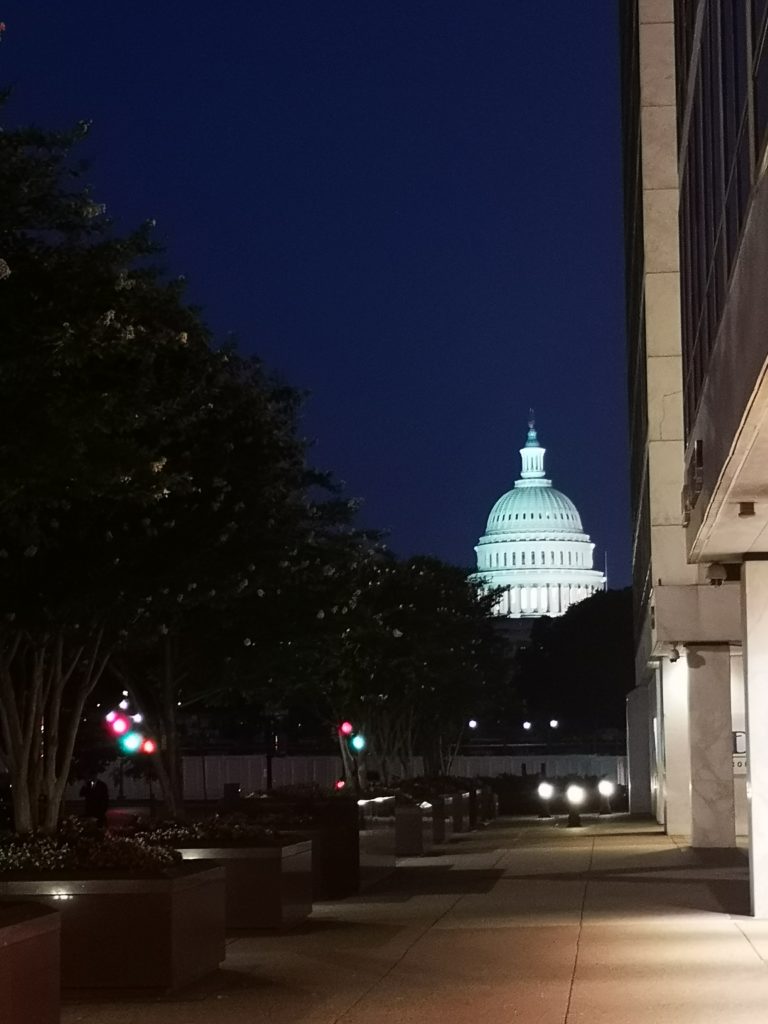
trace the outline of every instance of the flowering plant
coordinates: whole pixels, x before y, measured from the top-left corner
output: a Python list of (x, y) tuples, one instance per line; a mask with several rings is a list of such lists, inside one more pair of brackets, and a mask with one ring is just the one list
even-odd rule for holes
[(119, 872), (162, 874), (180, 862), (180, 856), (171, 849), (150, 846), (137, 837), (131, 838), (113, 836), (108, 833), (103, 834), (76, 827), (70, 819), (54, 836), (35, 833), (21, 836), (11, 834), (0, 840), (0, 876), (22, 874), (48, 874), (62, 872)]
[(234, 815), (224, 817), (216, 815), (210, 818), (191, 823), (164, 822), (138, 834), (143, 841), (155, 847), (178, 847), (228, 845), (239, 846), (263, 846), (280, 845), (282, 840), (277, 829), (263, 824), (255, 825), (244, 816)]

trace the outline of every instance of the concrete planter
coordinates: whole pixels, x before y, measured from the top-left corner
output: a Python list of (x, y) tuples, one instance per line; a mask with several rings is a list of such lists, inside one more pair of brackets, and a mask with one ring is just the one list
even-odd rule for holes
[(0, 1019), (6, 1024), (58, 1024), (60, 1017), (60, 914), (33, 904), (0, 904)]
[(421, 856), (431, 852), (434, 844), (433, 833), (433, 812), (432, 805), (426, 802), (421, 806), (414, 806), (396, 807), (395, 814), (395, 841), (396, 853), (398, 857), (413, 856)]
[(224, 898), (224, 870), (214, 867), (197, 871), (181, 870), (172, 876), (159, 878), (121, 878), (34, 880), (0, 880), (0, 900), (24, 900), (61, 913), (61, 981), (64, 988), (150, 989), (168, 991), (178, 989), (216, 970), (225, 957)]
[(455, 833), (462, 833), (470, 831), (470, 793), (467, 791), (453, 794), (453, 829)]
[(482, 793), (482, 788), (478, 786), (470, 788), (469, 795), (469, 821), (470, 829), (476, 829), (483, 819), (481, 811)]
[(280, 929), (292, 927), (306, 919), (312, 911), (312, 842), (302, 841), (283, 846), (265, 847), (205, 847), (183, 848), (179, 850), (185, 860), (220, 866), (225, 872), (226, 928), (269, 929)]
[(359, 827), (360, 891), (365, 891), (393, 873), (396, 867), (395, 820), (394, 816), (395, 802), (394, 796), (358, 801)]
[(480, 809), (481, 819), (485, 821), (495, 820), (499, 815), (499, 799), (497, 794), (487, 785), (481, 788)]
[(452, 794), (440, 794), (430, 798), (433, 806), (433, 840), (436, 845), (444, 844), (450, 841), (453, 833), (453, 802), (454, 798)]

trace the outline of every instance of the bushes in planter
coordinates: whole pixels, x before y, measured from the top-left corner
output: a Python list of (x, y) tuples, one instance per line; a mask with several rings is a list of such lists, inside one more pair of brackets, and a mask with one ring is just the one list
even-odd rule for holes
[(91, 873), (122, 872), (132, 874), (165, 874), (181, 862), (181, 857), (171, 849), (150, 846), (140, 839), (115, 836), (85, 827), (75, 818), (64, 822), (59, 831), (53, 835), (34, 833), (22, 836), (9, 834), (0, 839), (0, 876), (41, 876), (65, 873)]

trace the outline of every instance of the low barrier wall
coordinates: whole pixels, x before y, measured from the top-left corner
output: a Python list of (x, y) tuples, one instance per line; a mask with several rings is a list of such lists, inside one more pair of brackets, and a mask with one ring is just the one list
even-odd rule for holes
[[(626, 785), (626, 758), (622, 756), (579, 755), (460, 756), (455, 759), (452, 774), (467, 777), (495, 777), (501, 775), (544, 775), (550, 777), (573, 775), (607, 777), (621, 785)], [(184, 756), (183, 761), (184, 795), (189, 800), (218, 800), (223, 797), (225, 784), (240, 784), (242, 794), (266, 789), (266, 759), (264, 755), (207, 755), (203, 756)], [(340, 775), (340, 760), (336, 755), (274, 757), (272, 763), (273, 787), (316, 784), (324, 788), (330, 788)], [(150, 798), (149, 786), (145, 781), (127, 778), (123, 779), (123, 796), (129, 800), (145, 800)], [(113, 797), (118, 796), (118, 788), (109, 769), (102, 773)], [(414, 758), (407, 774), (413, 776), (424, 774), (421, 758)], [(77, 799), (82, 784), (76, 783), (68, 788), (67, 798)], [(159, 790), (155, 783), (152, 795), (159, 797)]]

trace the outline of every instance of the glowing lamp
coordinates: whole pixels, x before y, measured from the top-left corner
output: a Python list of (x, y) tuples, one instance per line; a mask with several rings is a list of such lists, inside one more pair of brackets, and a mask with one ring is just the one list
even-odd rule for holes
[(341, 723), (339, 727), (339, 731), (342, 736), (351, 736), (354, 730), (354, 728), (351, 722), (345, 720)]
[(566, 798), (571, 805), (576, 806), (581, 805), (584, 801), (586, 793), (583, 787), (572, 783), (566, 790)]
[(346, 782), (342, 779), (338, 779), (334, 784), (334, 789), (338, 791), (343, 790), (346, 786)]
[(113, 710), (106, 714), (105, 719), (108, 724), (112, 724), (117, 717), (117, 713)]
[(156, 742), (152, 739), (147, 738), (143, 741), (141, 745), (141, 752), (148, 754), (152, 754), (156, 752), (157, 748)]
[(471, 718), (468, 722), (468, 727), (473, 730), (477, 728), (478, 724), (477, 720)]
[(142, 736), (136, 732), (128, 732), (120, 739), (120, 744), (124, 752), (129, 753), (134, 753), (139, 750), (142, 744), (143, 740)]
[(123, 716), (117, 714), (111, 724), (111, 728), (114, 734), (120, 736), (128, 732), (129, 725), (128, 720)]
[(360, 752), (365, 749), (366, 745), (366, 740), (361, 734), (357, 734), (351, 739), (350, 744), (353, 750)]
[(598, 784), (598, 791), (602, 797), (609, 797), (613, 795), (615, 791), (615, 786), (613, 782), (607, 779), (601, 779)]
[(554, 794), (554, 786), (548, 782), (541, 782), (538, 787), (538, 796), (544, 800), (550, 800)]
[(551, 719), (549, 723), (550, 727), (550, 728), (555, 729), (559, 727), (559, 721), (556, 719)]
[(523, 729), (527, 731), (531, 730), (532, 726), (531, 722), (527, 720), (523, 722)]

